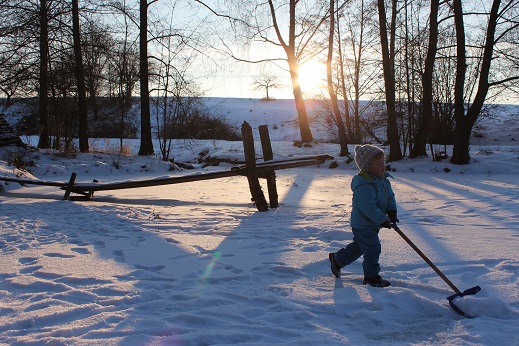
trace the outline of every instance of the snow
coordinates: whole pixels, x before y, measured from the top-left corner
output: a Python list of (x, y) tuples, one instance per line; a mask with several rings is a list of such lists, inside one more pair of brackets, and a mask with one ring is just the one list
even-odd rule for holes
[[(244, 119), (253, 125), (256, 138), (258, 124), (269, 124), (275, 159), (326, 153), (334, 156), (340, 166), (331, 170), (328, 164), (276, 171), (280, 207), (259, 213), (251, 202), (247, 178), (238, 176), (207, 181), (134, 189), (97, 192), (92, 201), (63, 201), (63, 191), (55, 187), (0, 182), (4, 190), (0, 195), (0, 344), (107, 345), (340, 345), (519, 345), (519, 202), (517, 126), (517, 107), (504, 108), (494, 117), (483, 118), (477, 128), (484, 136), (473, 139), (470, 165), (458, 166), (425, 158), (390, 163), (399, 207), (400, 228), (461, 291), (478, 285), (483, 289), (475, 295), (455, 299), (458, 307), (475, 318), (466, 318), (456, 313), (445, 298), (454, 292), (393, 230), (382, 229), (381, 274), (393, 283), (388, 289), (363, 286), (361, 260), (343, 269), (342, 277), (336, 280), (330, 271), (327, 253), (346, 245), (352, 237), (349, 227), (351, 201), (350, 180), (357, 172), (355, 165), (337, 156), (339, 146), (325, 143), (299, 149), (291, 144), (299, 135), (290, 101), (218, 100), (220, 111), (239, 126)], [(0, 175), (66, 182), (75, 171), (78, 182), (106, 182), (200, 173), (231, 169), (228, 163), (204, 168), (196, 162), (202, 150), (215, 157), (243, 158), (241, 142), (209, 141), (175, 141), (175, 161), (191, 161), (196, 169), (182, 172), (156, 157), (118, 156), (110, 152), (67, 156), (51, 151), (27, 152), (26, 158), (35, 161), (27, 173), (6, 164), (6, 148), (0, 152)], [(140, 142), (128, 140), (124, 142), (136, 153)], [(108, 147), (104, 141), (95, 141), (96, 148)], [(257, 142), (258, 157), (262, 147)]]

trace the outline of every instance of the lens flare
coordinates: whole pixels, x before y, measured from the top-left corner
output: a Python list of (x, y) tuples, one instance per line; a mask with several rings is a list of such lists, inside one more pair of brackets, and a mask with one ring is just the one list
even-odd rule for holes
[(204, 271), (200, 279), (201, 284), (202, 283), (206, 283), (210, 276), (217, 262), (221, 257), (221, 252), (217, 250), (212, 254), (212, 258), (209, 263), (207, 267)]

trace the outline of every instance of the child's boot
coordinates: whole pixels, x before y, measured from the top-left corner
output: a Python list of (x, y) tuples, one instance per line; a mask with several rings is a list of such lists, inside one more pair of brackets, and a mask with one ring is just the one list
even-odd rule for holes
[(334, 253), (329, 253), (329, 258), (331, 270), (333, 274), (336, 278), (340, 278), (341, 274), (341, 269), (340, 267), (335, 260), (334, 255)]
[(371, 278), (364, 278), (364, 279), (362, 283), (364, 285), (368, 284), (374, 287), (386, 287), (390, 286), (390, 282), (389, 281), (384, 279), (379, 275), (378, 276)]

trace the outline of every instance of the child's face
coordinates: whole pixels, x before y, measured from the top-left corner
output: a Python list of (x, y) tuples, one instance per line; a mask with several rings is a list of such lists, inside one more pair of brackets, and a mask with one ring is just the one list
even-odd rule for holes
[(370, 172), (372, 175), (378, 178), (382, 178), (384, 175), (386, 166), (385, 163), (385, 159), (383, 155), (377, 155), (373, 160), (371, 165)]

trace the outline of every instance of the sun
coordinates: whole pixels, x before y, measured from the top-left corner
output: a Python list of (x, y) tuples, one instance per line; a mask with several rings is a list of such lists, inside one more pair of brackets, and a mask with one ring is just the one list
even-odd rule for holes
[(324, 63), (321, 63), (315, 60), (311, 60), (301, 65), (299, 69), (299, 78), (301, 87), (304, 92), (315, 93), (323, 88), (326, 82), (326, 67)]

